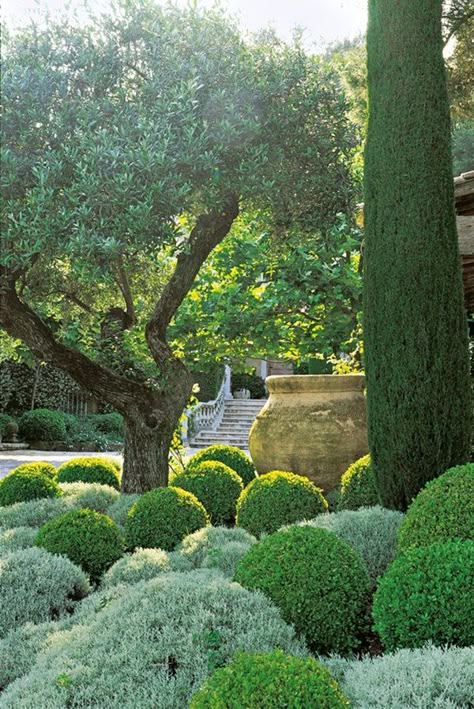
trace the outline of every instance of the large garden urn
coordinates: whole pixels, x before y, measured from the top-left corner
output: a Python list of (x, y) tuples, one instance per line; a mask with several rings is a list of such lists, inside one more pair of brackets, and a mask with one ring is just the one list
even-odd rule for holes
[(252, 458), (259, 474), (274, 470), (283, 470), (305, 475), (326, 492), (338, 486), (342, 474), (351, 463), (368, 452), (366, 421), (366, 405), (364, 393), (365, 379), (363, 375), (290, 375), (286, 376), (270, 376), (265, 380), (270, 395), (266, 404), (258, 415), (250, 431), (249, 446)]

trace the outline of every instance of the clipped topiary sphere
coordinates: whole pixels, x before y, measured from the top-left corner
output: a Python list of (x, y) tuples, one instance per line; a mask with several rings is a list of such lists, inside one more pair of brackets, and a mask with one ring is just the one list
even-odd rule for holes
[(243, 489), (243, 484), (239, 475), (231, 468), (225, 464), (217, 461), (203, 461), (205, 462), (188, 467), (182, 473), (178, 473), (172, 480), (173, 487), (178, 487), (194, 494), (203, 505), (208, 512), (213, 525), (234, 523), (235, 518), (237, 501)]
[(71, 503), (71, 508), (77, 509), (86, 508), (99, 512), (108, 514), (108, 510), (120, 497), (120, 493), (112, 486), (95, 483), (89, 483), (77, 482), (75, 483), (60, 483), (60, 488), (64, 494)]
[(38, 472), (34, 469), (20, 470), (16, 469), (7, 474), (0, 482), (0, 506), (8, 506), (16, 503), (29, 501), (37, 499), (59, 497), (61, 494), (61, 490), (55, 481), (48, 475), (42, 472)]
[(282, 471), (272, 471), (251, 482), (240, 496), (237, 505), (237, 525), (243, 527), (255, 536), (259, 536), (263, 533), (271, 533), (288, 524), (302, 520), (314, 518), (317, 514), (326, 511), (328, 506), (321, 490), (305, 477)]
[(398, 550), (402, 551), (412, 547), (426, 546), (436, 542), (442, 542), (458, 540), (474, 540), (474, 463), (451, 468), (439, 477), (429, 482), (413, 501), (400, 528), (398, 538)]
[(454, 644), (460, 646), (474, 645), (474, 595), (473, 590), (474, 568), (474, 541), (457, 541), (411, 549), (394, 561), (381, 579), (374, 597), (373, 614), (376, 629), (388, 650), (420, 647), (429, 640), (437, 645)]
[(375, 478), (371, 464), (370, 454), (367, 454), (355, 462), (346, 470), (341, 479), (340, 495), (338, 499), (337, 506), (337, 510), (356, 510), (361, 507), (375, 506), (379, 504), (379, 499), (377, 491)]
[(313, 651), (323, 654), (334, 652), (345, 653), (357, 648), (360, 643), (360, 637), (365, 628), (365, 614), (369, 600), (370, 580), (363, 560), (348, 544), (329, 531), (305, 526), (295, 526), (280, 531), (265, 538), (250, 548), (237, 566), (235, 580), (250, 589), (260, 589), (279, 607), (285, 620), (293, 624), (299, 634), (303, 635)]
[(51, 478), (51, 479), (55, 479), (57, 470), (55, 466), (50, 463), (43, 461), (33, 461), (35, 462), (26, 463), (22, 464), (14, 470), (23, 472), (29, 470), (44, 474)]
[(56, 517), (42, 526), (39, 531), (36, 541), (37, 545), (52, 553), (65, 555), (73, 562), (81, 566), (91, 577), (92, 581), (98, 581), (104, 572), (123, 555), (123, 537), (117, 525), (107, 516), (88, 509), (80, 509), (70, 511)]
[(345, 697), (327, 669), (313, 658), (302, 658), (284, 654), (280, 649), (266, 654), (254, 654), (238, 652), (227, 666), (217, 670), (191, 700), (189, 709), (227, 709), (231, 707), (250, 707), (254, 709), (313, 709), (317, 707), (328, 709), (341, 709), (349, 706), (349, 702)]
[[(127, 554), (117, 561), (105, 574), (102, 581), (102, 586), (106, 588), (114, 586), (118, 584), (133, 584), (143, 581), (147, 581), (163, 573), (168, 573), (172, 571), (187, 570), (192, 569), (191, 564), (184, 559), (179, 557), (175, 554), (166, 552), (160, 549), (142, 549), (138, 548), (133, 554)], [(176, 568), (180, 563), (181, 559), (182, 568)]]
[(64, 441), (66, 438), (66, 427), (64, 415), (60, 412), (47, 409), (35, 409), (22, 415), (19, 421), (19, 433), (21, 437), (27, 441)]
[(249, 457), (239, 448), (232, 446), (220, 444), (215, 444), (195, 453), (189, 460), (186, 471), (192, 467), (205, 461), (217, 461), (223, 463), (231, 468), (241, 477), (244, 486), (248, 485), (257, 475), (255, 466)]
[(53, 555), (42, 549), (28, 548), (18, 551), (9, 553), (0, 558), (0, 637), (4, 636), (8, 631), (28, 622), (40, 623), (59, 618), (73, 611), (77, 601), (87, 595), (90, 590), (89, 581), (81, 569), (63, 557)]
[(142, 547), (147, 548), (160, 548), (170, 552), (187, 535), (209, 524), (209, 517), (203, 505), (193, 494), (179, 488), (168, 487), (154, 489), (144, 494), (134, 503), (129, 512), (125, 528), (128, 548)]
[(81, 482), (88, 483), (97, 483), (111, 486), (120, 491), (120, 477), (115, 463), (105, 458), (97, 457), (82, 457), (72, 459), (60, 466), (57, 471), (57, 481), (61, 483)]

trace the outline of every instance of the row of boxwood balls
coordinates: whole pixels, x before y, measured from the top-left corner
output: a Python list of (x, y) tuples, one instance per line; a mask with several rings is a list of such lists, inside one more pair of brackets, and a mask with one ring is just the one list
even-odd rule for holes
[[(263, 590), (280, 609), (285, 620), (292, 623), (313, 650), (322, 653), (356, 651), (369, 626), (370, 582), (365, 564), (354, 549), (328, 530), (295, 526), (277, 531), (282, 525), (313, 517), (328, 508), (320, 490), (305, 478), (278, 471), (252, 479), (248, 470), (245, 482), (237, 472), (237, 459), (252, 465), (242, 452), (218, 450), (202, 452), (193, 457), (185, 471), (173, 478), (171, 487), (155, 489), (141, 496), (130, 509), (123, 538), (121, 529), (107, 516), (85, 509), (60, 515), (41, 527), (36, 543), (51, 552), (64, 554), (84, 568), (95, 582), (123, 554), (124, 548), (153, 547), (171, 550), (188, 534), (208, 524), (210, 513), (214, 521), (231, 521), (230, 488), (234, 499), (238, 493), (237, 523), (257, 536), (269, 534), (251, 548), (238, 565), (235, 579), (247, 588)], [(426, 487), (414, 501), (400, 529), (398, 557), (379, 582), (373, 605), (375, 628), (388, 648), (415, 647), (426, 641), (467, 645), (474, 643), (473, 617), (474, 611), (470, 587), (474, 573), (473, 510), (474, 490), (474, 464), (452, 469)], [(221, 461), (206, 461), (210, 454), (228, 460), (231, 453), (235, 457), (233, 470)], [(35, 475), (51, 479), (50, 475), (36, 471)]]

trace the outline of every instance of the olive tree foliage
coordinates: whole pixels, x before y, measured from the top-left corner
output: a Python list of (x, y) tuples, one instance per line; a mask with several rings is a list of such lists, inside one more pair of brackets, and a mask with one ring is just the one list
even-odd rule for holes
[(268, 35), (257, 40), (244, 40), (235, 24), (219, 12), (125, 0), (106, 15), (92, 18), (81, 28), (59, 19), (42, 28), (32, 25), (5, 38), (3, 63), (2, 186), (5, 203), (2, 226), (0, 324), (11, 337), (24, 342), (37, 357), (67, 371), (78, 383), (125, 415), (124, 491), (139, 492), (167, 482), (168, 449), (174, 428), (194, 384), (184, 363), (168, 342), (168, 327), (208, 255), (231, 230), (237, 217), (257, 210), (265, 214), (267, 229), (283, 235), (298, 228), (301, 234), (329, 229), (340, 212), (348, 211), (352, 186), (347, 161), (354, 144), (339, 81), (329, 68), (297, 46), (287, 46)]

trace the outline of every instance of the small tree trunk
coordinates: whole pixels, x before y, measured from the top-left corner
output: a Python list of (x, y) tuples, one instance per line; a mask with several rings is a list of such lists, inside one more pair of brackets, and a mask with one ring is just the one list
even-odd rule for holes
[(161, 426), (153, 428), (147, 425), (146, 417), (135, 412), (133, 415), (124, 419), (125, 431), (124, 466), (122, 477), (122, 491), (126, 493), (142, 493), (154, 488), (167, 485), (168, 479), (168, 461), (170, 444), (173, 435), (174, 427), (167, 422)]

